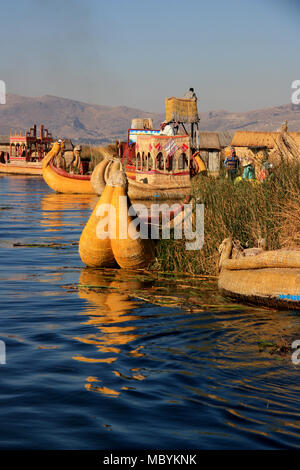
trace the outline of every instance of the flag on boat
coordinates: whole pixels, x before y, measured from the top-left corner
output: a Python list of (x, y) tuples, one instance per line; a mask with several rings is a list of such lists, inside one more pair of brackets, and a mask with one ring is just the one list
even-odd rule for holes
[(166, 145), (164, 147), (165, 150), (168, 155), (170, 156), (174, 155), (174, 154), (178, 149), (179, 148), (173, 139), (170, 139)]

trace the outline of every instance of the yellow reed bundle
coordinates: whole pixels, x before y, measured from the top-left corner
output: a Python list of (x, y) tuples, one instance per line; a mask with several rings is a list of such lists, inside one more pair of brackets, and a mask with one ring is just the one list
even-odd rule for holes
[[(110, 186), (106, 186), (87, 223), (82, 232), (79, 243), (79, 253), (83, 263), (90, 267), (111, 267), (115, 265), (114, 255), (112, 251), (111, 242), (108, 235), (109, 213), (109, 207), (105, 208), (105, 204), (109, 205), (113, 194), (114, 188)], [(102, 233), (103, 237), (107, 231), (107, 238), (100, 239), (99, 237)], [(102, 214), (98, 214), (100, 210)], [(101, 229), (101, 224), (104, 227)], [(107, 222), (105, 223), (105, 218)]]
[(61, 144), (57, 142), (56, 141), (53, 145), (53, 146), (49, 152), (47, 154), (42, 161), (42, 168), (45, 169), (49, 164), (53, 157), (54, 158), (58, 154), (60, 150), (64, 149), (64, 143), (62, 142)]
[(300, 279), (300, 268), (263, 268), (262, 269), (234, 270), (223, 269), (220, 274), (218, 282), (219, 289), (228, 294), (234, 294), (237, 296), (246, 296), (249, 300), (254, 299), (261, 298), (261, 303), (266, 303), (273, 298), (280, 298), (280, 296), (295, 296), (299, 297)]
[(300, 269), (300, 250), (295, 249), (293, 250), (289, 250), (279, 249), (281, 250), (266, 251), (259, 254), (255, 256), (244, 257), (236, 259), (229, 259), (225, 260), (222, 264), (222, 269), (233, 270), (247, 270), (251, 269), (272, 268), (296, 268)]
[[(108, 185), (114, 186), (114, 190), (111, 202), (113, 212), (115, 213), (115, 225), (110, 225), (110, 230), (111, 246), (115, 259), (121, 268), (130, 269), (144, 268), (150, 264), (154, 256), (154, 246), (152, 240), (139, 238), (135, 239), (132, 238), (129, 231), (129, 227), (131, 223), (135, 218), (134, 216), (129, 216), (128, 211), (131, 203), (126, 190), (126, 179), (123, 173), (120, 171), (113, 174), (108, 183)], [(125, 221), (126, 228), (121, 226)], [(123, 206), (122, 204), (126, 198), (126, 202)], [(125, 233), (120, 236), (121, 231), (125, 232)]]
[(197, 101), (193, 100), (174, 97), (165, 99), (166, 111), (166, 121), (188, 122), (189, 123), (198, 122), (199, 118), (197, 108)]

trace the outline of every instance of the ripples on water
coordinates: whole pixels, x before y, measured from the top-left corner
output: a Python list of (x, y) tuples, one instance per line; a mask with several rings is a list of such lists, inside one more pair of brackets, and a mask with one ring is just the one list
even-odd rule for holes
[[(300, 437), (299, 366), (293, 365), (289, 354), (282, 356), (259, 350), (258, 341), (278, 341), (281, 335), (300, 340), (298, 313), (246, 307), (228, 303), (218, 295), (213, 281), (143, 275), (112, 270), (90, 270), (83, 267), (79, 257), (77, 244), (82, 229), (96, 201), (93, 196), (76, 196), (56, 195), (50, 191), (40, 177), (0, 177), (1, 204), (0, 215), (1, 302), (0, 339), (6, 343), (6, 364), (1, 366), (0, 411), (1, 415), (0, 448), (71, 449), (143, 448), (152, 449), (213, 449), (218, 448), (255, 449), (299, 447)], [(149, 294), (158, 301), (154, 303), (145, 300)], [(200, 305), (186, 308), (192, 302)]]

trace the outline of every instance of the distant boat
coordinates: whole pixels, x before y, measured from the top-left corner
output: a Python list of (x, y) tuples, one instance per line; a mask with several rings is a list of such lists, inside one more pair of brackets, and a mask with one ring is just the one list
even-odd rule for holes
[(53, 139), (51, 133), (41, 125), (40, 130), (40, 136), (38, 137), (36, 124), (26, 132), (19, 132), (10, 133), (4, 146), (5, 151), (0, 151), (0, 173), (10, 174), (33, 175), (42, 176), (42, 161), (45, 155), (49, 150)]

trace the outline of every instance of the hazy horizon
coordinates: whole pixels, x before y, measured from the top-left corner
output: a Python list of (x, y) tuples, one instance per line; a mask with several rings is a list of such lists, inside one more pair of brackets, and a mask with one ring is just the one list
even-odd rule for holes
[(194, 87), (198, 97), (198, 112), (221, 110), (232, 112), (243, 112), (291, 103), (291, 82), (300, 78), (298, 58), (300, 4), (297, 0), (254, 0), (250, 3), (245, 0), (212, 1), (208, 5), (205, 1), (188, 0), (183, 4), (177, 0), (170, 3), (161, 3), (157, 0), (150, 2), (113, 0), (109, 3), (99, 0), (67, 0), (63, 3), (53, 0), (50, 4), (33, 0), (18, 0), (1, 6), (2, 25), (0, 32), (2, 51), (0, 79), (5, 81), (8, 93), (30, 97), (38, 97), (49, 95), (105, 106), (124, 106), (150, 112), (164, 112), (164, 98), (172, 96), (182, 96), (189, 87)]
[[(44, 95), (34, 96), (26, 95), (22, 95), (15, 93), (7, 93), (7, 98), (10, 95), (22, 97), (27, 98), (31, 98), (36, 99), (46, 97), (51, 97), (61, 99), (65, 99), (73, 101), (77, 101), (80, 103), (88, 105), (102, 106), (110, 108), (119, 107), (123, 107), (131, 109), (135, 109), (142, 112), (164, 114), (165, 112), (165, 107), (160, 110), (149, 111), (148, 109), (143, 109), (131, 106), (123, 105), (117, 105), (119, 104), (112, 105), (99, 103), (95, 103), (77, 99), (78, 98), (73, 98), (55, 95), (50, 94), (46, 93)], [(241, 110), (237, 111), (235, 110), (221, 109), (222, 108), (216, 109), (209, 109), (205, 111), (201, 109), (201, 103), (198, 103), (198, 113), (207, 112), (220, 112), (239, 113), (243, 113), (262, 110), (269, 108), (275, 108), (281, 106), (285, 106), (293, 103), (278, 103), (273, 105), (257, 108), (253, 108), (245, 110)], [(163, 105), (165, 104), (163, 101)]]

